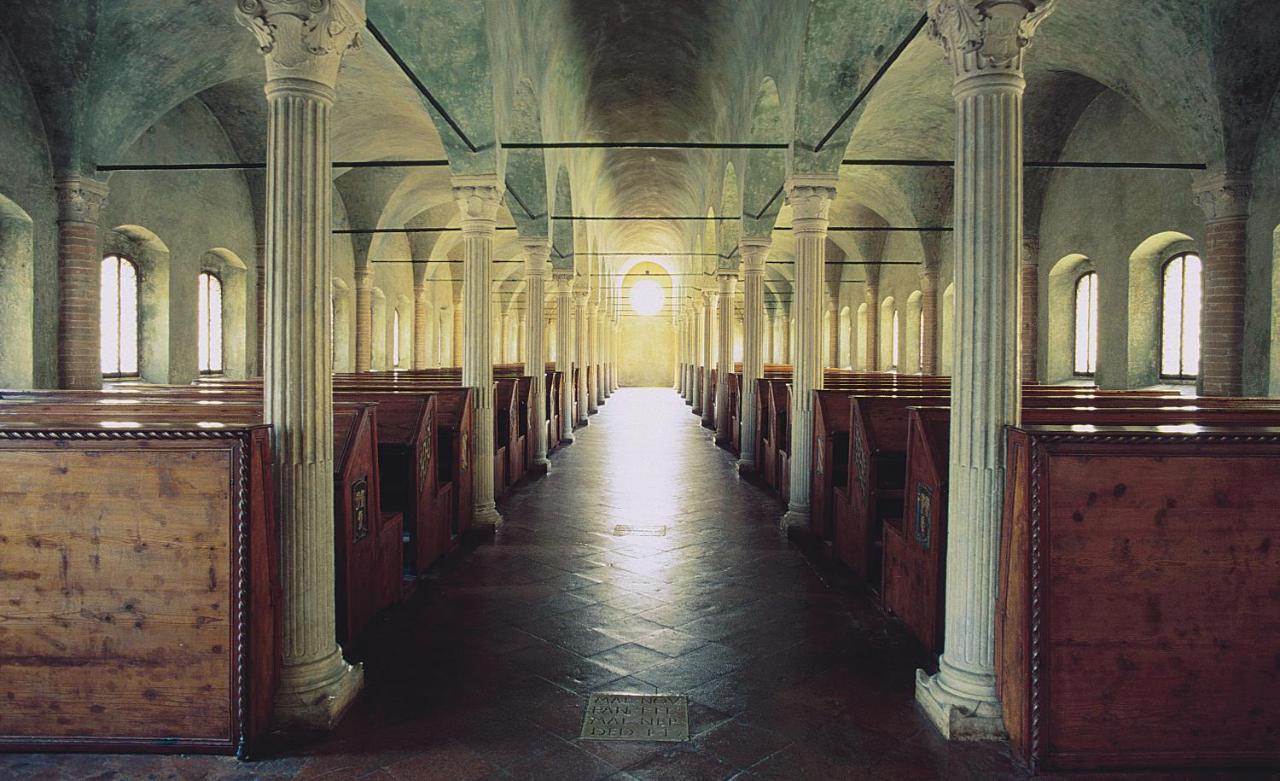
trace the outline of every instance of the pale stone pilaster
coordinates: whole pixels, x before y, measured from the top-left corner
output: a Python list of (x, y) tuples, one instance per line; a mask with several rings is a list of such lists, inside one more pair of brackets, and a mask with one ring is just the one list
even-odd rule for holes
[(277, 726), (327, 729), (337, 723), (363, 685), (363, 667), (346, 664), (335, 640), (333, 445), (331, 257), (332, 199), (330, 117), (340, 63), (345, 52), (359, 45), (364, 19), (363, 2), (336, 0), (300, 4), (286, 0), (238, 0), (236, 18), (254, 33), (266, 58), (268, 115), (266, 206), (268, 329), (264, 376), (265, 421), (273, 425), (276, 486), (279, 512), (283, 629), (283, 657), (275, 708)]
[(1202, 264), (1201, 360), (1198, 393), (1211, 396), (1243, 396), (1243, 355), (1249, 208), (1251, 185), (1247, 174), (1214, 172), (1196, 181), (1196, 200), (1206, 214), (1205, 249)]
[(825, 247), (831, 200), (835, 197), (836, 176), (797, 175), (787, 182), (787, 200), (793, 208), (793, 233), (795, 244), (795, 278), (792, 304), (796, 323), (796, 345), (793, 359), (794, 371), (791, 389), (790, 482), (788, 509), (782, 520), (783, 527), (808, 527), (810, 522), (810, 501), (814, 391), (823, 387), (823, 364), (820, 340), (822, 321), (822, 299), (825, 276)]
[(1054, 0), (983, 1), (969, 0), (931, 0), (929, 36), (940, 40), (953, 66), (957, 122), (954, 211), (956, 308), (951, 411), (948, 528), (945, 595), (945, 645), (936, 676), (917, 671), (917, 700), (944, 736), (954, 739), (997, 737), (1005, 733), (994, 675), (994, 639), (998, 556), (1005, 475), (1005, 426), (1019, 422), (1020, 370), (1018, 355), (1018, 282), (1022, 245), (1022, 139), (1023, 51), (1034, 31), (1054, 5)]
[(757, 380), (763, 377), (764, 337), (766, 314), (764, 310), (764, 278), (767, 253), (771, 243), (769, 238), (744, 238), (738, 243), (743, 261), (744, 285), (743, 322), (743, 378), (741, 387), (740, 454), (737, 466), (740, 474), (753, 473), (756, 469), (754, 444), (757, 430), (756, 409)]
[(585, 426), (588, 422), (590, 399), (588, 376), (589, 357), (588, 312), (590, 291), (583, 289), (575, 293), (576, 302), (575, 313), (575, 363), (578, 369), (576, 387), (576, 395), (578, 400), (576, 424)]
[(573, 427), (576, 420), (574, 398), (576, 391), (573, 375), (573, 326), (574, 316), (573, 293), (574, 275), (572, 269), (558, 269), (553, 272), (553, 278), (556, 285), (557, 299), (556, 325), (557, 329), (557, 353), (556, 370), (562, 374), (561, 385), (561, 418), (563, 431), (561, 441), (564, 445), (574, 443)]
[(718, 297), (721, 304), (718, 309), (718, 334), (716, 400), (715, 407), (715, 427), (717, 443), (724, 445), (732, 442), (731, 417), (728, 401), (729, 395), (729, 375), (734, 370), (733, 345), (734, 331), (733, 320), (735, 312), (734, 299), (737, 280), (737, 271), (721, 271), (718, 275), (719, 288)]
[(491, 320), (492, 294), (492, 256), (497, 214), (502, 198), (502, 190), (497, 176), (454, 176), (452, 183), (454, 198), (460, 212), (464, 248), (463, 267), (463, 336), (462, 385), (473, 389), (474, 403), (472, 453), (473, 527), (497, 529), (504, 521), (496, 509), (494, 481), (494, 454), (495, 448), (493, 359), (488, 331)]
[(354, 371), (359, 372), (368, 372), (372, 370), (372, 309), (373, 269), (368, 264), (357, 267), (354, 272), (355, 290), (355, 329), (356, 333), (355, 344), (355, 362)]
[(711, 381), (716, 358), (715, 326), (717, 320), (718, 292), (706, 289), (703, 294), (706, 305), (703, 311), (703, 352), (704, 382), (702, 390), (702, 423), (705, 427), (714, 429), (714, 404), (716, 387)]
[(58, 368), (58, 387), (65, 389), (98, 389), (102, 387), (101, 332), (101, 281), (102, 243), (99, 226), (100, 211), (106, 200), (108, 189), (106, 184), (88, 177), (72, 176), (60, 178), (55, 182), (58, 212), (59, 315), (57, 348)]
[(524, 240), (526, 283), (526, 315), (524, 321), (524, 334), (525, 350), (524, 355), (525, 371), (532, 379), (532, 394), (535, 402), (531, 407), (529, 415), (530, 435), (534, 437), (534, 467), (544, 472), (549, 468), (546, 408), (546, 381), (545, 312), (546, 282), (549, 271), (550, 243), (546, 238)]

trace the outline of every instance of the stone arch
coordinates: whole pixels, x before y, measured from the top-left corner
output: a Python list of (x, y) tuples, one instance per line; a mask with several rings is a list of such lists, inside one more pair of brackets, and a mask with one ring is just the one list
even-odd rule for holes
[(334, 370), (340, 372), (353, 372), (354, 357), (352, 348), (353, 314), (350, 288), (342, 279), (334, 278), (331, 285), (332, 349), (331, 359)]
[[(1085, 274), (1097, 271), (1095, 264), (1086, 255), (1075, 253), (1063, 257), (1054, 264), (1048, 276), (1048, 293), (1046, 302), (1047, 338), (1047, 358), (1046, 376), (1049, 382), (1058, 382), (1072, 377), (1074, 360), (1075, 288), (1078, 280)], [(1123, 335), (1120, 331), (1105, 330), (1100, 326), (1099, 335)]]
[[(188, 381), (191, 377), (179, 378), (174, 376), (172, 361), (170, 297), (170, 249), (152, 230), (136, 225), (123, 225), (106, 232), (103, 241), (103, 256), (114, 255), (125, 257), (134, 262), (139, 276), (139, 298), (138, 303), (139, 325), (138, 339), (140, 378), (146, 382), (165, 383)], [(194, 377), (194, 349), (191, 356), (193, 366), (189, 374)]]
[(213, 274), (222, 283), (223, 373), (230, 378), (242, 378), (248, 375), (249, 332), (249, 307), (247, 285), (247, 265), (231, 249), (215, 248), (205, 252), (201, 259), (199, 271)]
[(34, 384), (34, 325), (33, 222), (29, 215), (14, 202), (0, 195), (0, 312), (5, 313), (0, 320), (0, 387), (13, 388), (28, 388)]
[(918, 373), (922, 371), (921, 359), (921, 347), (923, 294), (920, 290), (916, 290), (908, 295), (905, 310), (902, 315), (902, 366), (899, 367), (901, 371), (911, 373)]
[(942, 295), (941, 312), (938, 323), (939, 337), (939, 370), (942, 375), (950, 376), (953, 372), (954, 354), (954, 322), (955, 300), (955, 285), (952, 283), (947, 286)]
[[(1190, 235), (1175, 231), (1165, 231), (1150, 236), (1136, 247), (1129, 260), (1127, 344), (1127, 387), (1136, 388), (1160, 383), (1159, 359), (1160, 331), (1161, 274), (1164, 263), (1174, 256), (1186, 252), (1200, 252)], [(1101, 330), (1107, 334), (1113, 326), (1104, 312), (1101, 316)]]

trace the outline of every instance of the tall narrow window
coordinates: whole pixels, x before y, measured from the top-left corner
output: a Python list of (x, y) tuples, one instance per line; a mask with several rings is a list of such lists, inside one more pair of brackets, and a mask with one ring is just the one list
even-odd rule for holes
[(1073, 371), (1076, 375), (1094, 375), (1096, 371), (1098, 348), (1098, 277), (1096, 273), (1090, 272), (1083, 275), (1078, 279), (1075, 290), (1075, 322), (1074, 326), (1075, 344)]
[(392, 362), (393, 368), (399, 368), (401, 361), (400, 328), (400, 313), (398, 308), (393, 312), (392, 335)]
[(923, 316), (923, 301), (918, 303), (916, 316), (918, 344), (917, 347), (917, 371), (923, 373), (924, 369), (924, 364), (923, 360), (925, 353), (925, 336)]
[(198, 276), (198, 361), (199, 371), (203, 374), (218, 374), (223, 372), (223, 317), (222, 284), (219, 278), (211, 273), (205, 272)]
[(897, 371), (900, 365), (900, 329), (899, 312), (895, 310), (892, 317), (891, 334), (892, 341), (891, 350), (891, 370)]
[(1202, 291), (1201, 280), (1202, 266), (1200, 257), (1192, 253), (1185, 253), (1175, 257), (1165, 264), (1163, 273), (1161, 377), (1177, 379), (1192, 379), (1198, 375), (1200, 359), (1200, 330)]
[(105, 377), (122, 377), (135, 376), (139, 374), (138, 325), (138, 304), (139, 282), (137, 268), (132, 261), (118, 255), (108, 255), (101, 263), (100, 313), (101, 355), (101, 370)]

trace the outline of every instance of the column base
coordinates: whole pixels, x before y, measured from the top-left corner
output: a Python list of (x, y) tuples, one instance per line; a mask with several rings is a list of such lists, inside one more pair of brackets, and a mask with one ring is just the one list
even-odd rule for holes
[(916, 700), (925, 714), (944, 737), (949, 740), (995, 740), (1008, 739), (999, 702), (972, 699), (956, 694), (939, 681), (940, 674), (932, 676), (919, 668), (916, 672)]
[(329, 731), (336, 727), (363, 688), (364, 672), (362, 664), (349, 664), (342, 657), (341, 649), (335, 644), (333, 653), (318, 662), (283, 668), (281, 672), (281, 685), (274, 700), (273, 728), (288, 731)]
[(560, 445), (570, 445), (575, 442), (575, 438), (572, 433), (566, 431), (560, 440)]
[(485, 505), (477, 505), (474, 509), (471, 524), (472, 529), (482, 532), (492, 531), (501, 527), (505, 521), (492, 502)]
[(550, 460), (545, 458), (535, 458), (530, 464), (528, 468), (529, 473), (536, 476), (542, 476), (547, 474), (550, 470)]
[(756, 476), (757, 470), (754, 461), (742, 458), (740, 458), (735, 466), (740, 477), (752, 478)]
[(692, 413), (693, 415), (701, 417), (702, 413), (701, 407), (695, 404), (690, 403), (690, 406), (692, 406)]
[(799, 507), (792, 505), (781, 518), (780, 525), (784, 530), (789, 530), (793, 528), (809, 528), (811, 524), (811, 517), (809, 506)]

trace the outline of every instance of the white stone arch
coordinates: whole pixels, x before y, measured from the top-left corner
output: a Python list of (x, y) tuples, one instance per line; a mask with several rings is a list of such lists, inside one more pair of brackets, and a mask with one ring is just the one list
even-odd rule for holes
[(115, 255), (127, 258), (134, 263), (139, 277), (138, 326), (139, 373), (142, 381), (158, 383), (185, 382), (194, 376), (195, 354), (191, 351), (191, 366), (185, 377), (175, 377), (171, 342), (170, 283), (170, 249), (152, 230), (136, 225), (123, 225), (106, 232), (103, 241), (103, 256)]
[[(1190, 235), (1175, 231), (1165, 231), (1149, 237), (1138, 245), (1130, 256), (1129, 267), (1127, 340), (1127, 387), (1134, 388), (1149, 386), (1160, 382), (1160, 326), (1162, 291), (1162, 272), (1164, 264), (1174, 256), (1186, 252), (1201, 253)], [(1120, 324), (1112, 322), (1105, 311), (1100, 313), (1100, 333), (1108, 334)]]
[[(1091, 258), (1079, 253), (1071, 253), (1054, 263), (1049, 273), (1047, 299), (1045, 303), (1046, 313), (1047, 362), (1046, 377), (1049, 382), (1059, 382), (1073, 377), (1075, 322), (1075, 290), (1078, 280), (1086, 274), (1098, 272)], [(1104, 330), (1100, 324), (1099, 333), (1100, 339), (1109, 336), (1123, 336), (1123, 331)], [(1100, 274), (1098, 282), (1106, 284)]]
[(920, 342), (922, 331), (922, 318), (923, 296), (922, 291), (916, 290), (909, 294), (902, 317), (902, 339), (903, 343), (901, 347), (903, 359), (900, 370), (909, 373), (918, 373), (922, 372)]
[(0, 319), (0, 388), (28, 388), (34, 385), (34, 328), (33, 221), (27, 213), (14, 202), (0, 194), (0, 311), (3, 315)]
[[(238, 255), (226, 248), (215, 248), (205, 252), (201, 259), (199, 272), (213, 274), (222, 285), (222, 308), (223, 374), (230, 378), (245, 378), (248, 374), (248, 357), (250, 344), (249, 309), (247, 282), (247, 266)], [(190, 280), (194, 285), (197, 280)]]
[(939, 369), (942, 375), (950, 376), (953, 372), (954, 354), (954, 320), (955, 298), (955, 286), (952, 282), (945, 290), (942, 297), (941, 312), (938, 325), (939, 333)]
[(331, 284), (332, 348), (332, 364), (335, 372), (353, 372), (354, 359), (351, 338), (353, 319), (351, 293), (349, 286), (340, 278), (333, 278)]

